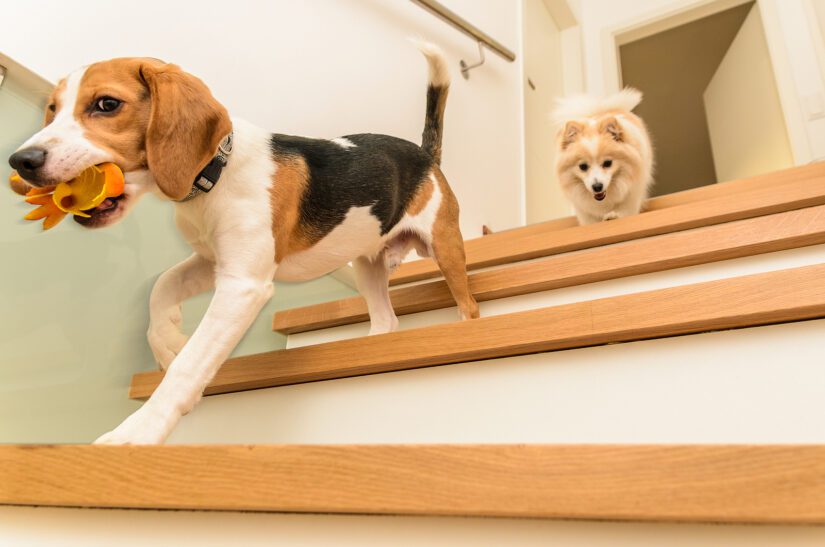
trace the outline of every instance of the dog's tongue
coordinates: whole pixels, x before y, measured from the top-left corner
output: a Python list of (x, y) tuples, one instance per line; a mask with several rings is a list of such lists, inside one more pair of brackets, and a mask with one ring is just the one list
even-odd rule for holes
[(105, 211), (114, 207), (115, 203), (112, 199), (108, 198), (106, 198), (102, 203), (93, 209), (91, 210), (100, 212)]
[(606, 192), (601, 192), (594, 194), (594, 198), (598, 201), (600, 201), (604, 200), (606, 196)]

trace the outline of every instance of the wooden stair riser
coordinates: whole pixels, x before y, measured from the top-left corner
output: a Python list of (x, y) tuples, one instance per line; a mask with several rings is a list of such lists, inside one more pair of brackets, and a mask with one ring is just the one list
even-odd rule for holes
[(79, 507), (381, 514), (435, 515), (657, 521), (784, 523), (825, 523), (825, 446), (675, 445), (308, 445), (260, 446), (191, 445), (185, 446), (0, 446), (0, 504)]
[[(594, 247), (656, 235), (797, 209), (825, 204), (825, 164), (814, 164), (760, 177), (750, 181), (757, 184), (748, 185), (747, 181), (737, 181), (721, 187), (723, 191), (704, 191), (704, 199), (669, 206), (609, 222), (544, 231), (518, 229), (486, 236), (465, 242), (467, 263), (470, 270)], [(389, 280), (394, 285), (441, 276), (439, 270), (431, 259), (403, 263)]]
[[(633, 241), (572, 254), (559, 255), (538, 261), (518, 264), (470, 274), (470, 287), (478, 301), (485, 301), (684, 267), (825, 243), (825, 206), (819, 206)], [(273, 319), (273, 329), (286, 335), (356, 323), (370, 320), (363, 297), (353, 297), (346, 299), (276, 312)], [(396, 314), (401, 315), (429, 311), (456, 305), (444, 280), (435, 280), (415, 285), (393, 289), (390, 293)]]
[[(825, 265), (817, 265), (601, 299), (417, 329), (234, 358), (225, 363), (204, 393), (213, 394), (471, 361), (732, 328), (739, 328), (825, 317)], [(130, 397), (147, 398), (163, 378), (160, 372), (134, 374)]]

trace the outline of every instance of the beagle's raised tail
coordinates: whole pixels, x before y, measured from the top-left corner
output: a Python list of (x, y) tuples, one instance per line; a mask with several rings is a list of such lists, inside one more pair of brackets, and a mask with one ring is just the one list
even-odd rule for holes
[(426, 58), (429, 70), (425, 124), (422, 136), (422, 148), (434, 158), (436, 166), (441, 164), (441, 154), (444, 112), (450, 84), (450, 76), (448, 68), (448, 62), (442, 50), (435, 44), (417, 39), (410, 39)]

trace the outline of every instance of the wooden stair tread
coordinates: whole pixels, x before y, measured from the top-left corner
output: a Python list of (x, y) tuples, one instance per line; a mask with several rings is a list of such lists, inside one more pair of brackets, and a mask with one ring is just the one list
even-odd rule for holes
[(812, 445), (232, 445), (140, 446), (0, 445), (0, 504), (47, 506), (334, 513), (520, 517), (615, 520), (764, 523), (825, 523), (825, 447)]
[[(205, 391), (207, 395), (431, 366), (670, 336), (714, 330), (745, 327), (825, 317), (825, 265), (815, 265), (638, 293), (416, 329), (233, 358), (226, 362)], [(133, 375), (130, 397), (147, 398), (163, 378), (162, 372), (146, 372)]]
[[(552, 256), (536, 262), (519, 263), (487, 271), (471, 273), (469, 279), (471, 290), (479, 302), (618, 278), (649, 273), (818, 244), (825, 243), (825, 206), (817, 206), (637, 240), (575, 253)], [(291, 334), (361, 322), (369, 320), (366, 304), (361, 296), (276, 312), (273, 319), (273, 329), (285, 334)], [(438, 279), (415, 285), (395, 288), (389, 293), (396, 313), (402, 315), (455, 306), (454, 301), (444, 280)]]
[[(656, 235), (818, 205), (825, 204), (825, 162), (790, 169), (766, 175), (704, 187), (650, 200), (645, 213), (612, 221), (583, 226), (573, 226), (571, 219), (563, 219), (497, 233), (466, 241), (465, 246), (469, 270), (589, 248)], [(441, 276), (433, 260), (423, 259), (403, 263), (390, 278), (390, 284), (394, 285)]]

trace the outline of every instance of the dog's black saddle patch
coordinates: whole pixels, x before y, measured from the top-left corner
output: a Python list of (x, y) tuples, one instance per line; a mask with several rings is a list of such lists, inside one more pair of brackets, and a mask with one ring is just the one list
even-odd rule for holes
[(433, 167), (433, 158), (416, 144), (399, 138), (377, 134), (359, 134), (342, 137), (354, 145), (348, 148), (330, 140), (273, 134), (271, 140), (273, 158), (295, 155), (302, 156), (308, 168), (307, 188), (300, 205), (301, 222), (313, 228), (313, 232), (322, 237), (339, 225), (352, 207), (372, 206), (371, 212), (381, 222), (381, 235), (386, 234), (398, 223), (418, 187)]

